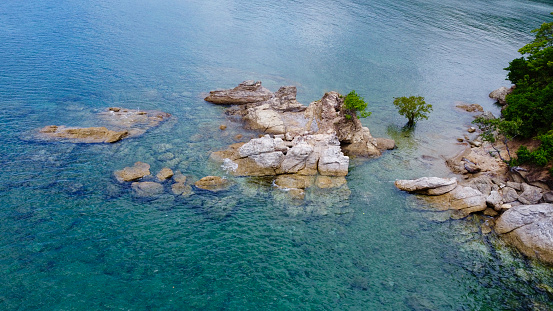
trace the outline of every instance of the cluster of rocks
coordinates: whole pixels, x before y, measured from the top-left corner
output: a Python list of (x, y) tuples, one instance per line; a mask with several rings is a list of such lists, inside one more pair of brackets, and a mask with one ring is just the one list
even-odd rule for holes
[[(134, 196), (143, 199), (152, 199), (165, 193), (167, 187), (174, 196), (187, 197), (193, 194), (193, 190), (191, 180), (179, 171), (173, 172), (173, 170), (167, 167), (163, 168), (154, 176), (150, 173), (150, 165), (143, 162), (137, 162), (132, 166), (123, 168), (114, 172), (115, 179), (121, 184), (130, 183)], [(232, 182), (226, 179), (216, 176), (207, 176), (193, 183), (195, 188), (216, 192), (226, 190), (232, 186)]]
[(233, 144), (226, 150), (213, 152), (210, 159), (220, 162), (227, 171), (236, 176), (278, 176), (275, 180), (275, 185), (288, 191), (293, 197), (301, 198), (305, 196), (304, 189), (314, 186), (326, 188), (342, 187), (345, 183), (345, 177), (348, 173), (349, 156), (375, 157), (380, 156), (382, 151), (395, 148), (395, 142), (390, 139), (380, 139), (372, 137), (368, 128), (363, 126), (356, 117), (349, 118), (345, 115), (355, 115), (355, 112), (344, 108), (342, 96), (336, 92), (327, 92), (321, 100), (311, 103), (307, 108), (296, 101), (297, 88), (292, 86), (282, 87), (274, 94), (262, 86), (261, 82), (245, 81), (233, 89), (213, 91), (205, 98), (206, 101), (218, 104), (233, 105), (227, 109), (227, 114), (238, 117), (243, 120), (246, 128), (263, 132), (263, 137), (251, 139), (250, 142)]
[(361, 122), (355, 117), (349, 119), (346, 115), (355, 115), (355, 112), (344, 108), (344, 97), (336, 92), (327, 92), (322, 99), (311, 103), (307, 108), (296, 101), (297, 88), (293, 86), (281, 87), (277, 92), (272, 93), (262, 86), (261, 82), (245, 81), (233, 89), (213, 91), (205, 98), (206, 101), (218, 104), (234, 105), (227, 110), (228, 114), (240, 117), (244, 121), (247, 128), (260, 131), (267, 134), (282, 135), (283, 140), (292, 141), (296, 136), (314, 135), (318, 134), (336, 136), (342, 147), (342, 151), (348, 156), (376, 157), (381, 155), (382, 150), (393, 149), (395, 145), (393, 140), (373, 138), (368, 128), (362, 126)]
[(153, 110), (137, 110), (115, 107), (111, 107), (98, 114), (99, 122), (106, 123), (109, 129), (105, 126), (99, 127), (72, 127), (53, 125), (46, 126), (38, 130), (37, 138), (41, 140), (61, 140), (79, 143), (113, 143), (123, 139), (142, 135), (149, 129), (157, 126), (162, 122), (168, 119), (171, 115), (164, 112)]
[(553, 220), (553, 192), (546, 185), (540, 184), (532, 185), (525, 182), (505, 181), (482, 174), (479, 174), (475, 177), (459, 183), (456, 178), (425, 177), (414, 180), (397, 180), (394, 185), (401, 190), (424, 195), (427, 200), (439, 210), (450, 210), (452, 218), (456, 219), (463, 218), (472, 213), (481, 212), (485, 215), (493, 218), (488, 219), (482, 229), (482, 233), (489, 233), (494, 228), (495, 232), (526, 255), (553, 264)]

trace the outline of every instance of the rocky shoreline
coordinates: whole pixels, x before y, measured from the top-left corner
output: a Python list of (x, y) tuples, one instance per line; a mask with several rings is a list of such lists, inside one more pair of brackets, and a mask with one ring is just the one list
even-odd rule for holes
[[(243, 143), (234, 144), (225, 149), (211, 153), (211, 160), (221, 163), (224, 169), (234, 176), (274, 176), (274, 184), (293, 197), (302, 200), (305, 196), (305, 189), (310, 187), (325, 188), (340, 188), (344, 186), (351, 156), (372, 158), (380, 156), (383, 151), (395, 148), (395, 143), (392, 139), (374, 138), (355, 116), (355, 112), (346, 109), (343, 104), (343, 96), (336, 92), (327, 92), (320, 100), (313, 102), (308, 106), (301, 105), (296, 99), (296, 87), (292, 86), (281, 87), (277, 92), (273, 93), (263, 87), (260, 81), (244, 81), (233, 89), (212, 91), (204, 100), (217, 104), (230, 105), (225, 112), (242, 120), (246, 128), (260, 132), (262, 136)], [(354, 115), (350, 119), (345, 115)]]
[[(509, 244), (515, 246), (522, 254), (553, 265), (553, 193), (547, 183), (540, 180), (525, 178), (524, 168), (515, 168), (510, 170), (500, 159), (490, 156), (490, 145), (478, 139), (471, 140), (466, 137), (458, 140), (466, 145), (466, 149), (446, 161), (452, 172), (463, 177), (457, 178), (424, 177), (413, 180), (396, 180), (395, 185), (398, 189), (412, 193), (424, 195), (426, 200), (438, 210), (451, 210), (451, 218), (458, 219), (466, 217), (472, 213), (482, 213), (487, 219), (481, 233), (489, 233), (493, 231)], [(490, 93), (490, 97), (502, 102), (509, 89), (503, 88)], [(470, 112), (482, 112), (481, 108), (468, 106), (460, 108)]]

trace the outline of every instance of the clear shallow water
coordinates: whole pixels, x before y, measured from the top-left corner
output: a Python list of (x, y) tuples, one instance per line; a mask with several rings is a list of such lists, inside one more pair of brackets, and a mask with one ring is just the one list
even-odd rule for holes
[[(529, 31), (548, 19), (553, 6), (542, 1), (370, 1), (295, 1), (250, 3), (233, 1), (87, 1), (6, 1), (0, 3), (0, 152), (0, 310), (79, 310), (83, 309), (176, 310), (326, 309), (331, 310), (516, 310), (553, 308), (547, 288), (553, 286), (553, 270), (522, 258), (494, 238), (480, 234), (480, 219), (444, 220), (444, 215), (428, 209), (423, 201), (395, 190), (394, 179), (448, 174), (440, 157), (457, 149), (455, 138), (463, 134), (472, 117), (452, 109), (457, 101), (477, 103), (497, 113), (487, 93), (507, 83), (503, 69), (531, 37)], [(353, 161), (347, 180), (351, 194), (312, 192), (303, 205), (288, 201), (265, 180), (239, 179), (231, 190), (217, 195), (199, 191), (185, 200), (166, 195), (155, 201), (138, 201), (128, 188), (116, 186), (111, 173), (140, 160), (150, 163), (154, 173), (166, 165), (194, 178), (225, 173), (208, 161), (209, 153), (233, 142), (235, 134), (252, 135), (225, 118), (223, 109), (201, 100), (208, 90), (232, 87), (246, 79), (260, 80), (274, 92), (282, 85), (298, 85), (298, 99), (306, 105), (331, 89), (346, 93), (353, 88), (370, 102), (371, 117), (363, 121), (375, 135), (396, 138), (399, 148), (371, 162)], [(95, 125), (94, 113), (108, 106), (164, 110), (176, 117), (142, 137), (111, 145), (44, 144), (26, 140), (30, 130), (50, 124), (85, 126)], [(398, 130), (405, 123), (391, 105), (393, 96), (421, 94), (434, 106), (434, 113), (408, 136)], [(218, 129), (220, 123), (229, 125), (224, 133)], [(163, 161), (168, 151), (175, 158)]]

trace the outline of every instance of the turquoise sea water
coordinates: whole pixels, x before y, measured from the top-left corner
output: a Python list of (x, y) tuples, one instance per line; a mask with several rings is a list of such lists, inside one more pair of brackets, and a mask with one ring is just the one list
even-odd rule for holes
[[(551, 19), (552, 4), (547, 1), (498, 0), (315, 1), (149, 0), (34, 1), (2, 0), (0, 7), (0, 310), (493, 310), (553, 310), (553, 269), (525, 259), (491, 235), (481, 235), (481, 216), (456, 221), (432, 210), (420, 199), (395, 190), (394, 179), (449, 175), (441, 158), (459, 149), (454, 138), (464, 135), (472, 116), (453, 109), (457, 101), (479, 104), (497, 114), (499, 110), (487, 96), (492, 89), (509, 84), (502, 69), (531, 38), (530, 30)], [(208, 90), (233, 87), (245, 79), (260, 80), (274, 92), (282, 85), (297, 85), (299, 101), (307, 105), (332, 89), (347, 94), (352, 88), (368, 100), (372, 116), (363, 121), (375, 136), (395, 138), (399, 148), (371, 161), (353, 160), (347, 180), (352, 195), (310, 191), (304, 203), (290, 201), (271, 185), (271, 180), (228, 177), (237, 184), (227, 192), (214, 194), (198, 190), (186, 199), (166, 194), (151, 202), (134, 198), (129, 187), (117, 185), (112, 172), (139, 161), (150, 163), (154, 174), (166, 165), (195, 179), (208, 175), (227, 176), (222, 169), (208, 160), (210, 152), (227, 147), (237, 134), (254, 137), (224, 115), (224, 108), (202, 101)], [(94, 126), (96, 113), (109, 106), (164, 110), (175, 117), (144, 136), (109, 145), (90, 145), (34, 142), (28, 138), (32, 130), (46, 125)], [(422, 95), (435, 111), (410, 134), (399, 131), (404, 121), (391, 105), (394, 96)]]

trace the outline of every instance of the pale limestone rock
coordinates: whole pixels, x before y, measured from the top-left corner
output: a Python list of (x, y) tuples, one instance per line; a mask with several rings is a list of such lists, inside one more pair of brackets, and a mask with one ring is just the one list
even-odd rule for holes
[(553, 264), (553, 204), (544, 203), (535, 205), (521, 205), (512, 207), (503, 213), (496, 222), (495, 230), (499, 234), (508, 242), (514, 246), (527, 256), (538, 259), (547, 263)]
[(318, 165), (318, 170), (319, 174), (323, 175), (332, 176), (346, 176), (348, 172), (349, 164), (349, 157), (343, 155), (341, 151), (339, 146), (330, 146), (324, 150), (319, 160)]
[(424, 177), (414, 180), (395, 180), (395, 186), (399, 189), (405, 191), (412, 192), (416, 192), (421, 194), (434, 195), (441, 195), (453, 190), (457, 187), (457, 179), (455, 178)]

